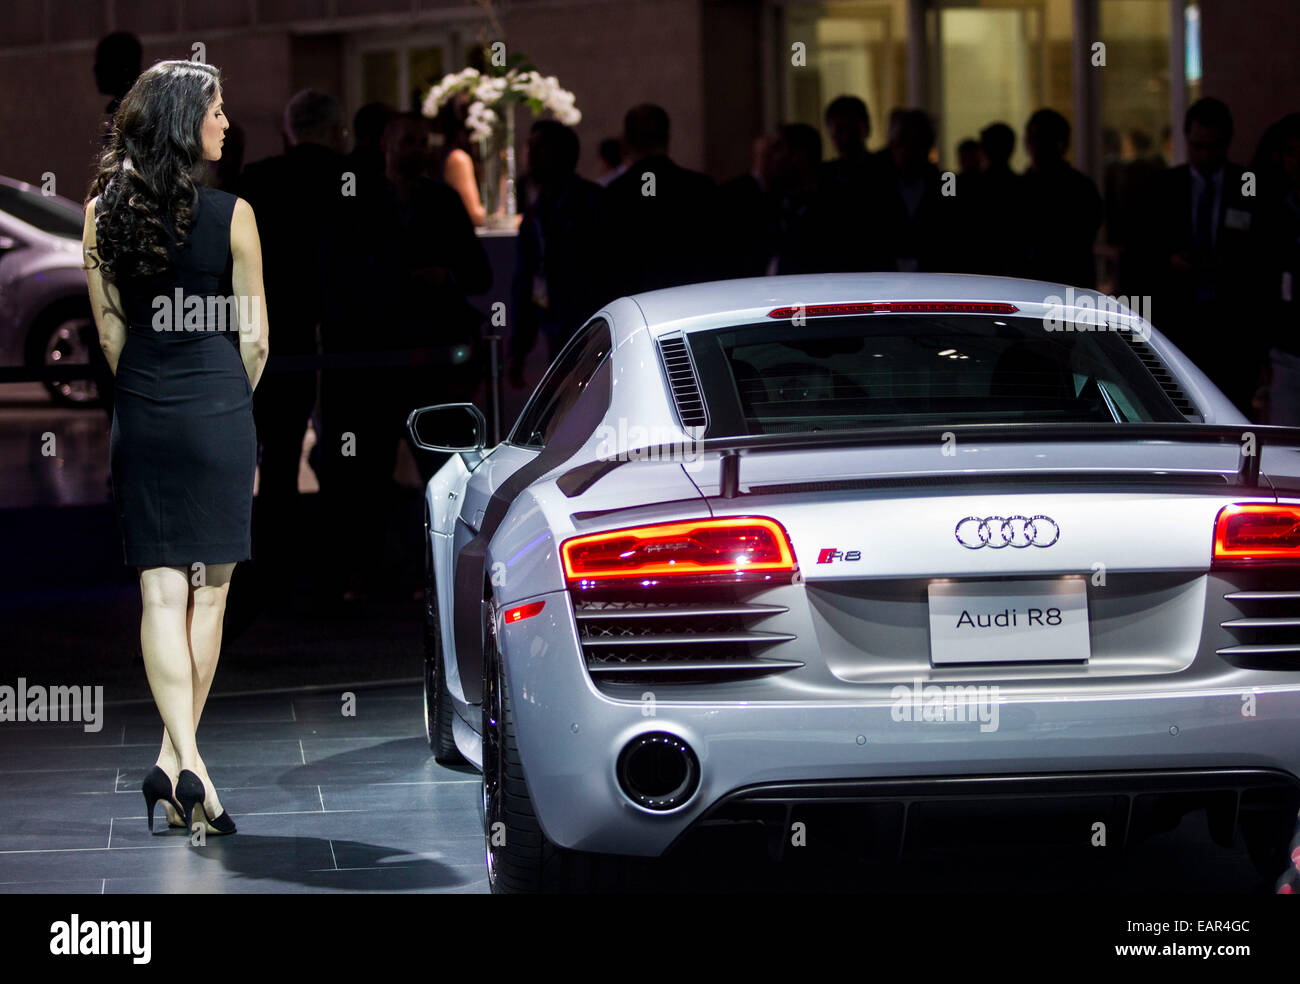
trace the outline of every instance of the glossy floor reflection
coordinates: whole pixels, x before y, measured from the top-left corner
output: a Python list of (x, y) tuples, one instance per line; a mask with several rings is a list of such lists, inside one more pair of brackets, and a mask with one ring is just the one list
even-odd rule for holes
[(107, 482), (109, 422), (103, 410), (62, 408), (52, 405), (40, 383), (6, 385), (0, 388), (0, 458), (6, 479), (0, 484), (0, 508), (88, 505), (110, 501)]
[[(110, 419), (103, 409), (77, 409), (55, 406), (40, 383), (0, 384), (0, 465), (5, 479), (0, 484), (0, 509), (67, 506), (91, 506), (111, 502), (108, 480)], [(544, 344), (537, 344), (531, 352), (524, 369), (525, 386), (517, 389), (503, 377), (500, 393), (503, 435), (510, 429), (548, 364)], [(299, 491), (310, 493), (318, 490), (318, 481), (306, 458), (316, 438), (310, 428), (305, 438), (299, 472)], [(402, 485), (419, 486), (418, 471), (407, 447), (401, 446), (394, 478)], [(490, 406), (486, 382), (482, 383), (473, 401), (482, 409)], [(428, 404), (439, 403), (442, 395), (433, 391), (424, 398)]]
[[(238, 822), (239, 833), (195, 845), (184, 830), (168, 828), (160, 805), (150, 835), (139, 785), (156, 756), (161, 727), (151, 702), (108, 706), (100, 730), (87, 733), (82, 725), (5, 723), (0, 751), (0, 893), (193, 893), (442, 892), (486, 893), (479, 776), (469, 767), (447, 768), (434, 763), (424, 738), (419, 684), (354, 688), (356, 715), (344, 716), (344, 689), (211, 698), (198, 737), (224, 806)], [(969, 850), (956, 843), (910, 853), (902, 864), (859, 865), (850, 859), (853, 831), (821, 841), (779, 866), (751, 836), (695, 844), (666, 862), (635, 865), (614, 890), (687, 892), (846, 892), (872, 894), (994, 894), (1272, 893), (1275, 879), (1254, 870), (1239, 843), (1224, 848), (1213, 844), (1201, 812), (1132, 850), (1103, 857), (1023, 845)]]
[(210, 699), (199, 731), (200, 746), (224, 804), (240, 828), (233, 837), (208, 836), (205, 846), (192, 845), (186, 831), (168, 828), (161, 804), (156, 809), (153, 835), (148, 833), (140, 782), (156, 756), (162, 727), (150, 702), (106, 708), (102, 730), (92, 734), (70, 724), (6, 724), (0, 756), (0, 892), (213, 892), (486, 892), (479, 778), (468, 766), (458, 771), (434, 764), (424, 739), (420, 691), (415, 687), (355, 689), (356, 716), (342, 715), (343, 694), (317, 692)]

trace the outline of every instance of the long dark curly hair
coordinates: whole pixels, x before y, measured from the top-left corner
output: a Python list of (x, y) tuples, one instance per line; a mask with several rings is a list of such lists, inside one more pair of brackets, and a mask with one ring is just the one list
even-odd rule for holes
[(187, 243), (200, 184), (211, 180), (202, 147), (202, 126), (211, 105), (218, 96), (221, 83), (219, 69), (201, 62), (173, 60), (158, 62), (141, 74), (121, 101), (113, 120), (109, 144), (100, 159), (85, 202), (97, 197), (95, 208), (96, 248), (91, 258), (107, 281), (118, 283), (124, 278), (159, 275), (173, 268), (168, 246), (172, 236), (179, 247)]
[(469, 106), (473, 98), (467, 93), (460, 92), (452, 95), (439, 110), (433, 121), (433, 129), (442, 136), (442, 145), (436, 156), (439, 175), (442, 167), (452, 150), (461, 149), (467, 152), (471, 158), (477, 160), (477, 156), (467, 123)]

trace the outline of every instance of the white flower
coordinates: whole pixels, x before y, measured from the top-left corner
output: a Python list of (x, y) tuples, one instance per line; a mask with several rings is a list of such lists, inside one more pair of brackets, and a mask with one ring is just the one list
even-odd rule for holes
[(459, 92), (472, 91), (482, 74), (472, 67), (456, 73), (446, 75), (430, 89), (421, 107), (422, 113), (427, 116), (435, 116), (450, 97)]
[(459, 92), (470, 93), (472, 100), (467, 116), (467, 126), (477, 139), (490, 139), (500, 118), (494, 108), (500, 106), (508, 94), (514, 94), (539, 106), (565, 125), (574, 126), (583, 118), (575, 106), (576, 100), (574, 94), (562, 88), (555, 76), (542, 76), (536, 71), (508, 71), (504, 76), (487, 76), (472, 68), (468, 68), (445, 76), (431, 88), (422, 104), (422, 112), (427, 116), (435, 116), (450, 97)]
[(474, 98), (479, 101), (490, 104), (496, 102), (505, 91), (505, 79), (483, 78), (477, 82), (473, 90)]

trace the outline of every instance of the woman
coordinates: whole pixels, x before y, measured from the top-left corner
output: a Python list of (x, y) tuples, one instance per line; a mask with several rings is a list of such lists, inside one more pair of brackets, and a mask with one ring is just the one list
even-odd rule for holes
[(142, 784), (151, 829), (155, 802), (162, 798), (170, 825), (190, 827), (198, 806), (209, 833), (235, 833), (236, 826), (224, 809), (196, 744), (196, 730), (217, 664), (227, 592), (235, 563), (250, 558), (250, 523), (256, 444), (251, 398), (269, 354), (259, 240), (251, 207), (240, 198), (202, 185), (210, 163), (220, 159), (227, 121), (223, 111), (218, 70), (209, 65), (186, 61), (163, 61), (144, 72), (123, 99), (114, 117), (112, 138), (89, 189), (83, 240), (89, 289), (102, 350), (115, 377), (116, 395), (110, 442), (110, 469), (127, 562), (139, 571), (142, 601), (141, 645), (148, 681), (165, 727), (159, 757)]
[(481, 227), (486, 223), (487, 212), (480, 199), (468, 128), (466, 123), (470, 98), (467, 93), (459, 93), (447, 101), (437, 115), (435, 126), (443, 138), (439, 173), (444, 181), (458, 192), (474, 226)]

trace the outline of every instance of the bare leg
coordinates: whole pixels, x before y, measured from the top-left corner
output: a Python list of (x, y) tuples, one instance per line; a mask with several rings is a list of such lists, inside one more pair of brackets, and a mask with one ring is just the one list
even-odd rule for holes
[(165, 726), (171, 753), (178, 769), (195, 769), (199, 763), (195, 734), (192, 669), (186, 627), (189, 587), (186, 570), (174, 567), (141, 568), (140, 577), (142, 602), (141, 645), (147, 678), (156, 704)]
[[(186, 617), (186, 627), (192, 674), (193, 715), (196, 729), (210, 691), (219, 657), (225, 607), (235, 563), (208, 565), (204, 572), (205, 584), (197, 587), (190, 585)], [(207, 795), (205, 808), (210, 818), (222, 813), (220, 801), (201, 756), (197, 755), (197, 766), (188, 767), (203, 781)], [(181, 767), (172, 748), (169, 732), (165, 729), (158, 763), (174, 780)]]

